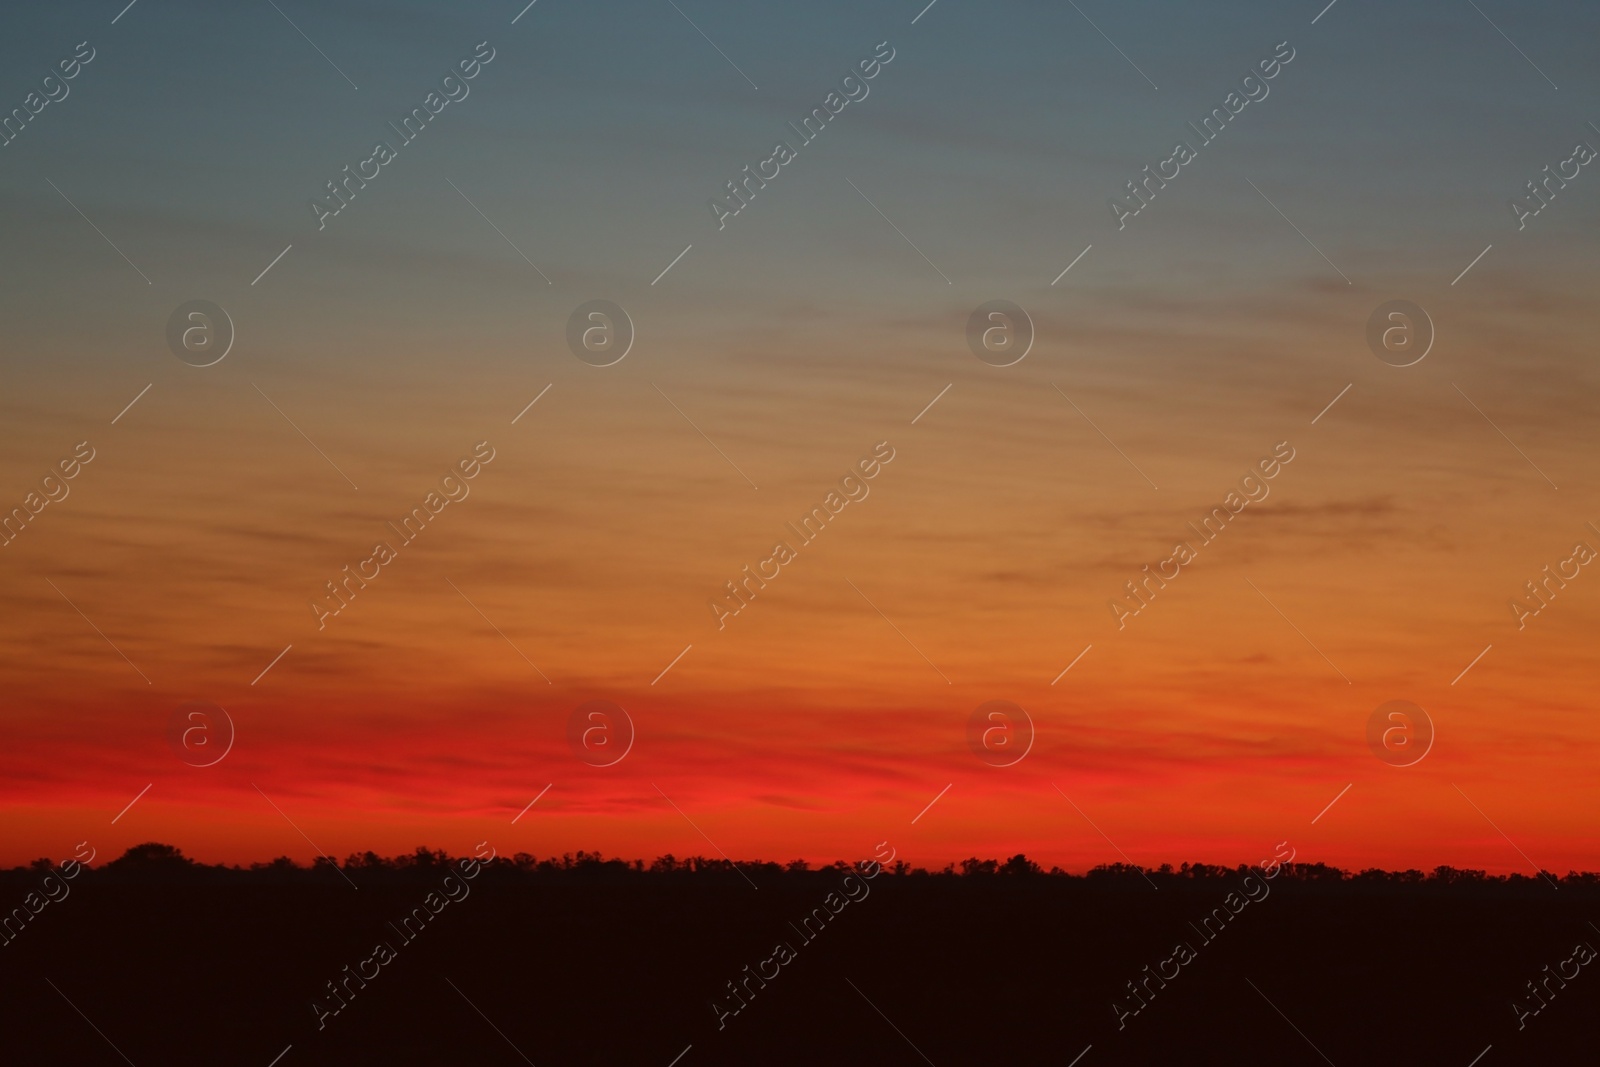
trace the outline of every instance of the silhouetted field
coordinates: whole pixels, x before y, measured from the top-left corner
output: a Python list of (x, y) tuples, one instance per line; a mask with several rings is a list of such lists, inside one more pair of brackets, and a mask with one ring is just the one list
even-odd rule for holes
[(0, 951), (0, 995), (7, 1009), (0, 1063), (241, 1065), (302, 1064), (639, 1064), (687, 1067), (710, 1063), (1069, 1064), (1155, 1063), (1436, 1064), (1506, 1063), (1594, 1062), (1600, 979), (1587, 964), (1600, 940), (1600, 876), (1487, 878), (1469, 871), (1346, 874), (1320, 865), (1290, 864), (1272, 872), (1190, 865), (1171, 872), (1105, 867), (1082, 877), (1040, 871), (1025, 860), (969, 862), (945, 872), (706, 861), (497, 858), (483, 864), (435, 853), (299, 868), (285, 861), (246, 870), (195, 866), (163, 846), (142, 846), (114, 863), (74, 870), (41, 865), (0, 873), (7, 923)]

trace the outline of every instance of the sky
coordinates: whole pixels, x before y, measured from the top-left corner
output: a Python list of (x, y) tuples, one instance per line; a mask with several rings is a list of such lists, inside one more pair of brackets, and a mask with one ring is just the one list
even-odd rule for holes
[[(493, 844), (502, 852), (856, 859), (885, 839), (918, 865), (1024, 852), (1047, 866), (1257, 861), (1288, 840), (1303, 858), (1352, 867), (1477, 867), (1499, 872), (1597, 868), (1594, 703), (1600, 580), (1585, 566), (1520, 625), (1510, 601), (1581, 542), (1600, 551), (1593, 304), (1598, 177), (1567, 159), (1600, 141), (1591, 40), (1600, 14), (1562, 4), (1178, 4), (736, 3), (204, 5), (139, 0), (16, 11), (0, 47), (3, 108), (20, 107), (62, 60), (93, 54), (0, 152), (1, 244), (0, 503), (63, 490), (0, 550), (0, 864), (164, 840), (209, 863)], [(1293, 456), (1134, 618), (1109, 606), (1274, 452)], [(625, 308), (636, 336), (624, 359), (599, 368), (568, 349), (568, 317), (596, 298)], [(967, 347), (968, 316), (992, 299), (1026, 309), (1034, 341), (1019, 363), (995, 367)], [(195, 367), (168, 348), (168, 319), (194, 299), (225, 308), (235, 338), (219, 363)], [(1368, 319), (1394, 299), (1423, 307), (1434, 341), (1420, 362), (1397, 368), (1368, 347)], [(1425, 709), (1435, 738), (1421, 761), (1400, 767), (1368, 746), (1368, 720), (1394, 699)], [(974, 710), (997, 699), (1026, 709), (1034, 743), (1008, 767), (968, 745)], [(608, 767), (568, 739), (574, 710), (597, 699), (625, 709), (634, 744)], [(191, 700), (225, 708), (234, 741), (211, 766), (170, 738)], [(874, 450), (890, 456), (811, 543), (787, 531)], [(722, 226), (708, 202), (782, 140), (796, 156)], [(1109, 201), (1182, 140), (1195, 156), (1121, 227)], [(863, 59), (893, 55), (809, 144), (792, 131)], [(1292, 54), (1212, 142), (1192, 131), (1261, 61)], [(473, 56), (493, 56), (408, 144), (391, 128)], [(735, 617), (710, 605), (781, 540), (795, 555)], [(382, 140), (395, 155), (335, 216), (310, 205)], [(396, 553), (336, 616), (311, 606), (381, 541)], [(1580, 171), (1522, 226), (1508, 204), (1548, 167)], [(431, 492), (458, 494), (410, 544), (389, 529)], [(40, 480), (74, 454), (94, 456), (54, 489)], [(440, 481), (476, 454), (471, 480)]]

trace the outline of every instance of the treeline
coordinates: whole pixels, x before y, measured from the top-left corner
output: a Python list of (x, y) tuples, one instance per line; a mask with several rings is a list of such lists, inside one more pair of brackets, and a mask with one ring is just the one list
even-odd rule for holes
[[(778, 883), (837, 876), (851, 869), (844, 860), (816, 867), (807, 862), (735, 861), (721, 858), (660, 856), (651, 861), (620, 859), (582, 850), (544, 859), (525, 852), (495, 857), (482, 865), (490, 881), (535, 881), (543, 879), (573, 879), (609, 882), (705, 882), (749, 880)], [(995, 881), (1116, 887), (1127, 886), (1181, 887), (1235, 881), (1250, 873), (1251, 867), (1188, 863), (1147, 868), (1121, 863), (1098, 866), (1080, 875), (1054, 867), (1047, 870), (1021, 853), (1004, 860), (969, 858), (934, 871), (896, 860), (883, 869), (884, 874), (913, 882), (974, 884)], [(1600, 873), (1585, 872), (1491, 875), (1481, 870), (1437, 866), (1430, 871), (1369, 869), (1350, 871), (1320, 863), (1286, 863), (1277, 880), (1310, 888), (1349, 891), (1415, 888), (1487, 891), (1582, 888), (1600, 892)], [(182, 880), (233, 883), (304, 883), (337, 877), (334, 860), (320, 856), (307, 867), (285, 856), (246, 867), (198, 863), (171, 845), (152, 842), (134, 846), (117, 858), (84, 871), (94, 881), (125, 882)], [(348, 856), (337, 868), (356, 882), (408, 883), (435, 879), (459, 859), (441, 851), (420, 847), (411, 853), (387, 858), (370, 851)], [(49, 874), (55, 865), (43, 857), (26, 866), (0, 871), (0, 883), (21, 884)]]

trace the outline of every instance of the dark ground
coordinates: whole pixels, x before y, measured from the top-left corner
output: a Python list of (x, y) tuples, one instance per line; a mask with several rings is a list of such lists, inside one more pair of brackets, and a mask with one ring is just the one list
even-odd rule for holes
[[(758, 890), (728, 869), (651, 875), (596, 866), (542, 873), (487, 867), (408, 944), (389, 928), (443, 881), (445, 866), (347, 868), (356, 890), (330, 870), (236, 872), (127, 864), (83, 872), (0, 950), (0, 1064), (250, 1065), (283, 1067), (424, 1064), (644, 1065), (694, 1067), (709, 1064), (1069, 1064), (1091, 1044), (1080, 1065), (1163, 1063), (1423, 1064), (1478, 1065), (1599, 1063), (1600, 966), (1584, 966), (1520, 1031), (1511, 1003), (1584, 942), (1600, 947), (1600, 885), (1591, 879), (1419, 882), (1331, 880), (1326, 869), (1290, 867), (1207, 944), (1191, 927), (1241, 884), (1242, 873), (1213, 868), (1196, 877), (1126, 874), (1074, 879), (1043, 874), (879, 875), (808, 944), (791, 927), (839, 887), (847, 871), (750, 870)], [(785, 940), (797, 955), (720, 1030), (710, 1002)], [(311, 1001), (332, 1005), (323, 985), (368, 956), (382, 939), (398, 954), (319, 1031)], [(1181, 940), (1198, 954), (1119, 1031), (1112, 1001), (1131, 1002), (1125, 984), (1170, 955)], [(0, 872), (0, 907), (16, 907), (47, 871)]]

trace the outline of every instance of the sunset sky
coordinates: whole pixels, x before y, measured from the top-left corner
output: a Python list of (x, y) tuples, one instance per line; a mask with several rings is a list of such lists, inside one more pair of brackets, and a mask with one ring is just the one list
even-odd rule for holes
[[(1508, 602), (1581, 541), (1600, 551), (1600, 376), (1594, 365), (1600, 177), (1589, 164), (1520, 230), (1507, 200), (1599, 136), (1598, 11), (1563, 4), (1238, 4), (1227, 14), (1177, 2), (986, 7), (956, 0), (803, 5), (510, 3), (240, 6), (112, 1), (16, 10), (0, 46), (4, 108), (17, 107), (85, 39), (95, 56), (0, 154), (5, 219), (0, 503), (9, 513), (85, 440), (95, 456), (0, 553), (0, 865), (163, 840), (208, 863), (492, 844), (501, 852), (855, 859), (884, 839), (921, 866), (1022, 851), (1047, 866), (1259, 861), (1279, 842), (1338, 866), (1598, 869), (1600, 568), (1585, 566), (1521, 631)], [(1125, 629), (1108, 606), (1283, 441), (1295, 458)], [(886, 40), (894, 59), (723, 229), (707, 206)], [(309, 204), (486, 40), (494, 59), (321, 230)], [(975, 359), (963, 332), (974, 307), (997, 298), (1025, 307), (1037, 331), (1031, 352), (1009, 368)], [(638, 334), (625, 360), (595, 368), (567, 350), (567, 317), (591, 298), (624, 306)], [(191, 367), (167, 350), (167, 317), (196, 298), (225, 307), (238, 335), (221, 363)], [(1038, 729), (1024, 760), (993, 768), (967, 748), (968, 717), (986, 700), (1016, 701)], [(1400, 369), (1367, 349), (1368, 316), (1397, 298), (1421, 304), (1437, 331), (1426, 359)], [(1367, 748), (1368, 716), (1391, 699), (1425, 708), (1437, 741), (1416, 766), (1389, 766)], [(626, 708), (637, 739), (617, 765), (591, 767), (567, 743), (572, 710), (599, 698)], [(220, 704), (238, 729), (223, 761), (193, 768), (169, 746), (168, 723), (187, 700)], [(787, 531), (882, 441), (894, 456), (810, 545)], [(494, 456), (411, 545), (389, 531), (483, 441)], [(798, 556), (720, 631), (707, 603), (782, 539)], [(1107, 202), (1180, 140), (1198, 154), (1120, 231)], [(1286, 40), (1295, 54), (1210, 145), (1190, 131)], [(309, 603), (385, 540), (398, 555), (323, 629)]]

